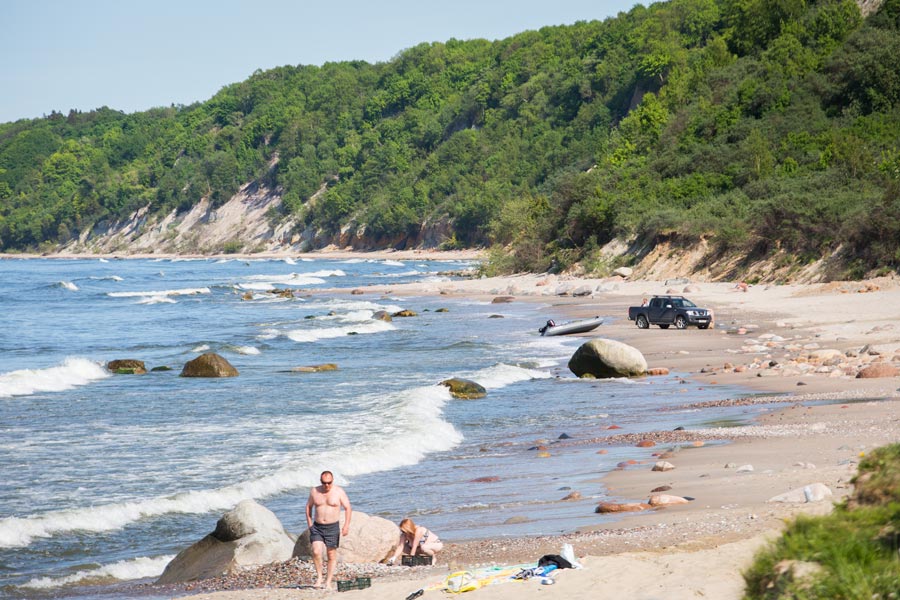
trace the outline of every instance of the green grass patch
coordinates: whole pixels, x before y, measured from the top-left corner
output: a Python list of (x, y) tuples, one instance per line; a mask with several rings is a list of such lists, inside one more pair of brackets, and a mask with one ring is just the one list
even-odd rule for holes
[[(753, 564), (745, 573), (745, 598), (756, 600), (794, 599), (798, 600), (827, 599), (881, 599), (900, 598), (900, 506), (897, 495), (900, 490), (900, 444), (877, 449), (860, 463), (855, 493), (829, 515), (818, 517), (800, 516), (788, 526), (782, 537), (757, 555)], [(865, 485), (860, 489), (859, 480), (865, 480)]]

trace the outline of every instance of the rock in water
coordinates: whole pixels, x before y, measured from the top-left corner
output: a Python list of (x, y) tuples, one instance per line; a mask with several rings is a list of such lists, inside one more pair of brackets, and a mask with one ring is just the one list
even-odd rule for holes
[(144, 361), (133, 359), (117, 359), (109, 362), (106, 367), (111, 372), (119, 374), (143, 374), (147, 373)]
[(252, 500), (244, 500), (218, 521), (215, 531), (181, 552), (167, 566), (156, 584), (169, 584), (204, 579), (239, 570), (271, 563), (285, 561), (291, 558), (294, 542), (290, 535), (286, 533), (277, 517), (269, 510)]
[(647, 373), (647, 362), (639, 350), (626, 344), (617, 341), (601, 338), (597, 338), (587, 342), (578, 348), (571, 358), (568, 364), (569, 369), (578, 377), (588, 375), (600, 378), (639, 376)]
[(457, 378), (452, 378), (441, 382), (442, 385), (447, 386), (454, 397), (462, 399), (476, 399), (486, 397), (486, 389), (476, 382), (469, 380)]
[(226, 359), (215, 353), (206, 353), (186, 363), (180, 375), (182, 377), (231, 377), (238, 376), (238, 372)]

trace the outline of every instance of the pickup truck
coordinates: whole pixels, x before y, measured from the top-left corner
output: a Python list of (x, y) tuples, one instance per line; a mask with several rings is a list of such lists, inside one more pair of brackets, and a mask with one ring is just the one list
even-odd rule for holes
[(638, 328), (647, 329), (651, 324), (658, 325), (661, 329), (666, 329), (673, 323), (677, 329), (684, 329), (691, 325), (695, 325), (700, 329), (707, 329), (712, 322), (712, 314), (710, 310), (697, 307), (692, 301), (680, 296), (654, 296), (646, 305), (630, 307), (628, 311), (628, 319), (635, 321)]

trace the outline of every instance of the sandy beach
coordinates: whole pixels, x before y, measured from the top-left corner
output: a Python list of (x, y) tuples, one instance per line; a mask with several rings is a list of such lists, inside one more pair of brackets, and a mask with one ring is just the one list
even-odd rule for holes
[[(630, 466), (601, 479), (618, 502), (644, 502), (655, 487), (670, 486), (669, 494), (695, 498), (687, 504), (626, 514), (619, 521), (562, 536), (449, 544), (435, 568), (383, 568), (368, 589), (345, 592), (353, 597), (372, 599), (404, 598), (415, 590), (439, 587), (449, 571), (532, 562), (544, 554), (559, 552), (563, 543), (571, 543), (584, 568), (560, 572), (551, 587), (534, 580), (483, 587), (470, 594), (484, 599), (601, 597), (658, 598), (741, 598), (743, 589), (742, 570), (748, 566), (755, 551), (777, 536), (785, 521), (800, 513), (823, 514), (849, 492), (859, 456), (871, 449), (897, 440), (900, 432), (900, 378), (856, 378), (857, 371), (872, 363), (900, 364), (900, 286), (896, 279), (822, 284), (737, 286), (737, 282), (631, 281), (620, 278), (591, 280), (549, 275), (522, 275), (510, 277), (375, 288), (365, 291), (403, 296), (432, 295), (478, 297), (512, 296), (515, 301), (544, 303), (549, 317), (558, 320), (600, 315), (609, 317), (600, 329), (581, 336), (614, 338), (640, 349), (651, 367), (664, 367), (684, 375), (684, 386), (740, 385), (764, 395), (745, 402), (780, 402), (751, 425), (642, 435), (670, 453), (671, 471), (655, 472), (649, 462)], [(639, 330), (626, 317), (628, 307), (647, 295), (682, 292), (697, 303), (715, 309), (716, 328), (708, 330)], [(319, 590), (270, 588), (203, 594), (195, 598), (312, 598), (330, 594)], [(774, 496), (820, 482), (834, 494), (831, 499), (805, 503), (769, 502)], [(595, 441), (598, 451), (612, 443), (635, 446), (636, 440), (624, 435)], [(575, 298), (571, 293), (588, 287), (593, 293)], [(426, 591), (425, 597), (440, 595), (441, 591)]]
[[(526, 275), (366, 288), (367, 293), (411, 297), (428, 295), (489, 300), (506, 295), (508, 301), (541, 303), (548, 319), (559, 321), (597, 315), (606, 317), (603, 326), (581, 338), (607, 337), (639, 348), (651, 367), (666, 368), (682, 376), (684, 388), (735, 385), (750, 390), (745, 398), (718, 400), (758, 411), (759, 405), (774, 406), (747, 425), (618, 435), (574, 442), (602, 452), (611, 445), (634, 447), (640, 441), (652, 441), (674, 469), (654, 472), (653, 461), (642, 460), (596, 480), (608, 490), (612, 502), (645, 502), (653, 489), (668, 485), (667, 494), (694, 498), (685, 504), (624, 514), (619, 520), (559, 536), (448, 543), (435, 567), (373, 567), (372, 587), (346, 592), (348, 597), (375, 600), (403, 598), (422, 588), (426, 599), (444, 594), (438, 589), (451, 571), (534, 562), (542, 555), (559, 553), (563, 544), (570, 543), (584, 568), (559, 572), (552, 586), (529, 580), (487, 586), (466, 595), (486, 599), (614, 597), (637, 599), (715, 598), (724, 600), (742, 598), (743, 572), (757, 550), (778, 535), (786, 520), (801, 513), (824, 514), (849, 491), (860, 455), (900, 438), (900, 376), (857, 378), (859, 372), (876, 365), (888, 374), (900, 366), (900, 280), (895, 278), (822, 284), (739, 286), (738, 282), (634, 281), (619, 277), (596, 279), (531, 274)], [(627, 319), (627, 308), (652, 294), (682, 294), (715, 312), (715, 327), (708, 330), (639, 329)], [(269, 569), (257, 576), (260, 588), (197, 594), (217, 587), (191, 586), (195, 599), (294, 599), (326, 597), (334, 592), (285, 586)], [(348, 253), (348, 257), (408, 260), (479, 258), (478, 253)], [(834, 496), (815, 502), (771, 502), (772, 497), (816, 483), (824, 484)], [(338, 257), (338, 252), (308, 256)]]

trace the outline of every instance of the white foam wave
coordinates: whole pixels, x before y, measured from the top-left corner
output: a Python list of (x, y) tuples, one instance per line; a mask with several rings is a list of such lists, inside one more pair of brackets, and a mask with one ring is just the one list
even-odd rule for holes
[(107, 259), (101, 258), (99, 260), (100, 263), (108, 263), (109, 261)]
[(253, 346), (233, 346), (231, 349), (239, 354), (246, 355), (258, 355), (262, 352), (257, 348)]
[(149, 305), (167, 303), (177, 303), (177, 301), (168, 296), (150, 296), (144, 298), (138, 302), (138, 304), (145, 305)]
[(337, 269), (331, 270), (322, 270), (305, 273), (298, 273), (294, 272), (289, 274), (284, 275), (262, 274), (243, 277), (242, 279), (249, 281), (261, 281), (285, 283), (289, 283), (309, 278), (343, 277), (347, 275), (343, 270)]
[(207, 344), (202, 344), (192, 348), (191, 352), (199, 353), (206, 352), (210, 350), (210, 346)]
[(387, 398), (377, 395), (359, 399), (362, 409), (354, 415), (352, 436), (346, 442), (312, 457), (305, 449), (292, 464), (265, 476), (214, 489), (188, 491), (169, 496), (141, 499), (50, 512), (25, 517), (0, 518), (0, 547), (25, 547), (37, 539), (74, 531), (101, 532), (118, 530), (136, 521), (173, 513), (199, 514), (230, 509), (246, 498), (259, 499), (315, 485), (322, 468), (330, 468), (338, 475), (339, 482), (345, 484), (347, 477), (388, 470), (418, 462), (428, 453), (449, 450), (461, 442), (462, 436), (452, 425), (443, 419), (442, 408), (451, 398), (449, 390), (441, 384), (409, 389)]
[(54, 392), (66, 390), (111, 376), (108, 372), (99, 364), (84, 358), (71, 357), (65, 359), (61, 365), (43, 369), (26, 369), (0, 374), (0, 398), (18, 396), (23, 396), (41, 392)]
[(123, 281), (122, 277), (115, 275), (110, 276), (90, 276), (89, 279), (102, 281), (103, 280), (119, 281)]
[(76, 584), (104, 583), (110, 580), (124, 581), (156, 577), (161, 575), (168, 563), (173, 559), (174, 555), (155, 557), (142, 557), (126, 560), (92, 569), (78, 571), (70, 575), (56, 578), (46, 577), (33, 579), (18, 587), (30, 589), (51, 589)]
[(296, 261), (289, 257), (285, 257), (283, 260), (283, 262), (289, 265), (296, 265)]
[(262, 283), (253, 283), (239, 284), (236, 286), (238, 289), (254, 291), (269, 291), (274, 289), (274, 285), (271, 283), (260, 282)]
[(405, 263), (399, 261), (391, 260), (384, 260), (383, 263), (384, 265), (397, 266), (405, 266)]
[(334, 300), (326, 302), (312, 302), (305, 307), (310, 310), (326, 309), (334, 311), (351, 311), (368, 310), (373, 312), (382, 310), (393, 313), (402, 310), (402, 307), (395, 305), (385, 305), (374, 302), (362, 300)]
[(341, 337), (354, 333), (359, 334), (373, 334), (395, 329), (392, 324), (384, 321), (377, 320), (366, 323), (362, 323), (330, 328), (304, 329), (297, 329), (286, 332), (285, 336), (296, 342), (312, 342), (323, 339), (327, 339)]
[(62, 288), (71, 291), (77, 291), (80, 289), (73, 282), (65, 281), (60, 281), (57, 285)]
[(346, 322), (365, 322), (372, 319), (374, 312), (375, 311), (362, 309), (363, 310), (358, 310), (321, 317), (324, 320), (336, 320)]
[(498, 364), (476, 372), (466, 378), (475, 381), (487, 389), (498, 389), (517, 382), (535, 379), (545, 379), (553, 377), (550, 372), (537, 369), (531, 369), (503, 363)]
[(202, 288), (188, 288), (152, 291), (115, 292), (110, 292), (106, 294), (110, 297), (117, 297), (121, 298), (134, 297), (163, 296), (177, 296), (186, 295), (211, 294), (210, 288), (204, 287)]

